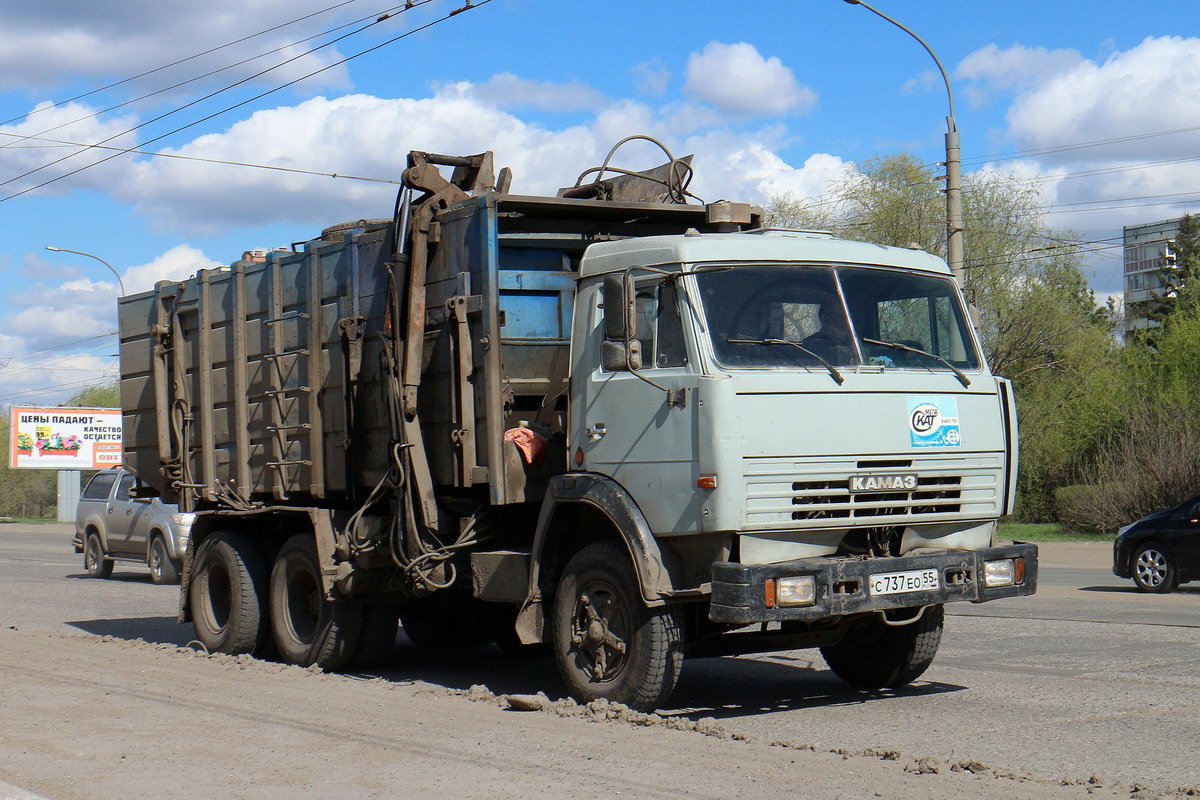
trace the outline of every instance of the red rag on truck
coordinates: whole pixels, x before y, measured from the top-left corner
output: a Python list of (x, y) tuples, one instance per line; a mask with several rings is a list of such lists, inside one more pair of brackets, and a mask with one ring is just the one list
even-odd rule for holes
[(513, 442), (521, 452), (527, 464), (540, 463), (544, 456), (545, 447), (548, 441), (544, 436), (528, 428), (514, 428), (506, 431), (503, 440)]

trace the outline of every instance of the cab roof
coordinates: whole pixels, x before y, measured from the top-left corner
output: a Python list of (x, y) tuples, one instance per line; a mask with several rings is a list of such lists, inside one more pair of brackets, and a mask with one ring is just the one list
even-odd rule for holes
[(641, 266), (660, 266), (684, 263), (722, 262), (726, 263), (803, 262), (876, 265), (905, 268), (949, 276), (950, 272), (945, 260), (921, 250), (886, 246), (836, 238), (827, 232), (774, 229), (759, 229), (745, 232), (653, 236), (595, 243), (588, 248), (580, 264), (580, 278), (622, 271), (634, 264)]

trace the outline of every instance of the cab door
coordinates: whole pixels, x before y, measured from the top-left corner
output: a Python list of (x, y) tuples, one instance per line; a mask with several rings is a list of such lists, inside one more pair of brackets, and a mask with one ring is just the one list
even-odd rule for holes
[[(601, 285), (595, 284), (583, 291), (588, 310), (575, 328), (588, 343), (574, 364), (572, 383), (580, 391), (572, 410), (572, 452), (582, 451), (582, 469), (611, 476), (633, 497), (656, 535), (701, 531), (701, 506), (705, 498), (697, 486), (698, 468), (696, 375), (693, 370), (694, 358), (682, 324), (680, 299), (676, 285), (657, 277), (637, 283), (636, 306), (644, 367), (639, 372), (603, 370), (599, 355), (604, 333)], [(667, 389), (683, 402), (671, 405)], [(586, 324), (591, 330), (581, 331), (579, 325)]]

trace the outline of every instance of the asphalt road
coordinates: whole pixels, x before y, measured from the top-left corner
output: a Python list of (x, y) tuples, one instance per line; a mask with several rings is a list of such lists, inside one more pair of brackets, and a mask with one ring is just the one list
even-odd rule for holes
[[(688, 661), (664, 715), (692, 721), (710, 717), (729, 733), (764, 741), (802, 742), (819, 750), (898, 750), (907, 757), (978, 762), (994, 770), (1023, 770), (1050, 779), (1121, 781), (1160, 788), (1200, 786), (1194, 752), (1200, 747), (1200, 616), (1195, 613), (1198, 591), (1188, 586), (1167, 596), (1145, 595), (1111, 574), (1111, 548), (1104, 544), (1054, 544), (1043, 546), (1038, 595), (950, 609), (939, 658), (919, 683), (896, 692), (857, 692), (834, 680), (814, 650)], [(145, 566), (118, 564), (110, 581), (88, 579), (71, 547), (69, 526), (0, 525), (0, 626), (184, 646), (192, 637), (191, 626), (176, 624), (177, 588), (151, 585)], [(395, 668), (376, 673), (382, 680), (441, 691), (485, 685), (497, 694), (531, 694), (543, 689), (552, 699), (561, 693), (553, 662), (545, 659), (510, 659), (493, 649), (435, 654), (413, 648), (400, 637)]]

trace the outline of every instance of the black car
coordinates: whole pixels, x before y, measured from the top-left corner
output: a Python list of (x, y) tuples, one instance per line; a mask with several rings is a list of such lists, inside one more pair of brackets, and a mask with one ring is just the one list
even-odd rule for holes
[(1180, 583), (1200, 579), (1200, 495), (1170, 509), (1154, 513), (1120, 529), (1114, 544), (1113, 573), (1119, 577), (1132, 579), (1139, 589), (1146, 592), (1162, 593), (1169, 592)]

